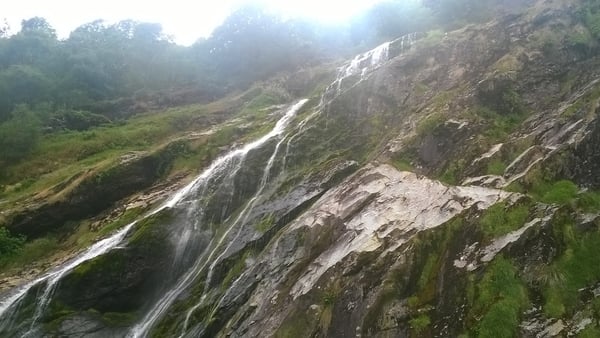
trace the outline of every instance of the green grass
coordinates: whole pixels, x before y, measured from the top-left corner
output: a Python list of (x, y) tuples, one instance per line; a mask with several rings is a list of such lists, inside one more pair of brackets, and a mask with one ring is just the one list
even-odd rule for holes
[(399, 156), (391, 159), (391, 163), (397, 170), (401, 171), (405, 171), (414, 172), (415, 167), (411, 164), (410, 160), (401, 156)]
[[(204, 130), (214, 125), (216, 121), (223, 121), (242, 109), (239, 97), (230, 97), (205, 105), (196, 104), (169, 109), (159, 112), (140, 114), (128, 119), (82, 131), (64, 131), (43, 135), (38, 147), (27, 157), (3, 169), (0, 178), (0, 199), (4, 199), (8, 204), (60, 183), (78, 174), (92, 170), (100, 170), (117, 162), (122, 155), (136, 151), (154, 151), (174, 139), (192, 131)], [(245, 123), (264, 115), (263, 108), (279, 100), (272, 95), (250, 90), (244, 98), (249, 101), (244, 108)], [(246, 132), (240, 132), (236, 126), (225, 126), (209, 137), (212, 141), (211, 146), (230, 144), (235, 136), (263, 131), (253, 127)]]
[(584, 212), (596, 212), (600, 210), (600, 192), (592, 191), (587, 191), (578, 195), (576, 204), (578, 208)]
[(522, 122), (526, 116), (520, 109), (518, 100), (512, 97), (516, 95), (517, 94), (507, 94), (506, 101), (509, 101), (511, 106), (514, 106), (515, 111), (507, 114), (500, 114), (490, 108), (484, 107), (478, 107), (475, 113), (487, 124), (487, 128), (483, 134), (492, 143), (504, 142), (507, 138)]
[(577, 232), (574, 228), (574, 222), (569, 213), (564, 212), (557, 215), (552, 221), (554, 229), (554, 236), (561, 242), (562, 253), (545, 272), (548, 276), (544, 277), (544, 312), (551, 317), (560, 317), (573, 311), (579, 302), (579, 289), (592, 285), (600, 280), (600, 266), (597, 260), (600, 255), (600, 233), (597, 229), (586, 232)]
[(440, 113), (436, 113), (429, 116), (423, 120), (418, 123), (417, 128), (417, 133), (420, 135), (425, 135), (430, 133), (439, 126), (444, 123), (448, 119), (444, 115)]
[(520, 321), (520, 313), (525, 309), (529, 302), (526, 287), (518, 275), (518, 271), (510, 260), (500, 256), (495, 259), (487, 268), (483, 277), (477, 286), (477, 295), (473, 306), (474, 316), (482, 316), (475, 329), (476, 336), (479, 337), (507, 338), (514, 337), (517, 332)]
[(595, 325), (590, 325), (587, 327), (576, 336), (578, 338), (596, 338), (600, 337), (600, 328), (599, 328), (596, 323)]
[(48, 257), (49, 253), (56, 252), (60, 246), (58, 240), (53, 237), (47, 237), (43, 238), (40, 238), (24, 244), (15, 256), (4, 256), (0, 258), (0, 269), (4, 270), (12, 268), (21, 268), (44, 258)]
[(530, 203), (519, 204), (510, 207), (505, 203), (497, 203), (486, 210), (483, 215), (480, 221), (481, 229), (487, 238), (492, 238), (497, 237), (518, 229), (524, 225), (529, 216)]
[(552, 204), (558, 204), (562, 205), (572, 203), (576, 198), (578, 191), (578, 187), (573, 182), (566, 180), (561, 180), (556, 182), (542, 182), (535, 185), (532, 190), (532, 195), (542, 202)]
[(505, 170), (507, 166), (502, 160), (498, 159), (493, 159), (493, 160), (489, 162), (487, 166), (486, 173), (489, 175), (503, 175)]
[(456, 161), (449, 163), (444, 171), (438, 178), (441, 181), (447, 184), (452, 185), (456, 185), (460, 183), (461, 176), (464, 171), (465, 165), (465, 159), (461, 159)]
[[(35, 152), (23, 161), (5, 169), (7, 174), (0, 179), (0, 183), (10, 187), (3, 194), (11, 200), (14, 200), (59, 183), (79, 173), (95, 168), (100, 168), (118, 160), (120, 156), (132, 151), (146, 151), (164, 143), (171, 137), (182, 132), (174, 127), (171, 122), (176, 116), (202, 114), (202, 110), (194, 105), (185, 109), (174, 109), (161, 113), (141, 115), (122, 123), (99, 127), (86, 131), (71, 131), (49, 134), (44, 136)], [(24, 181), (29, 183), (27, 188), (16, 191), (12, 190), (10, 186)]]

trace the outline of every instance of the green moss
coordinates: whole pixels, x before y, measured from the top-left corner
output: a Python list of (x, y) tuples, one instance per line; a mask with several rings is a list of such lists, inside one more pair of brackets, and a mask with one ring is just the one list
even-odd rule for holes
[(107, 313), (102, 314), (102, 320), (107, 326), (112, 327), (125, 327), (130, 325), (134, 323), (137, 318), (137, 314), (133, 313), (107, 312)]
[(416, 83), (414, 87), (415, 93), (418, 95), (423, 95), (427, 93), (430, 89), (428, 86), (422, 83)]
[(259, 222), (254, 225), (256, 231), (260, 233), (264, 233), (266, 232), (273, 226), (274, 222), (274, 218), (272, 214), (268, 214), (270, 215), (265, 215)]
[(411, 309), (412, 311), (416, 311), (421, 302), (417, 296), (412, 296), (407, 299), (407, 304), (410, 310)]
[(62, 303), (55, 300), (50, 303), (50, 305), (45, 312), (43, 319), (44, 324), (44, 328), (46, 332), (52, 332), (57, 330), (62, 322), (69, 316), (76, 312)]
[(502, 74), (506, 74), (518, 71), (523, 67), (521, 63), (514, 55), (508, 54), (498, 60), (493, 66), (494, 70)]
[(506, 203), (497, 203), (486, 210), (483, 215), (480, 221), (481, 230), (483, 231), (487, 238), (492, 238), (497, 237), (518, 229), (524, 225), (529, 215), (530, 203), (521, 204), (509, 207)]
[(224, 291), (228, 288), (235, 279), (239, 277), (244, 270), (246, 266), (245, 259), (240, 259), (230, 268), (221, 285), (221, 289)]
[(446, 117), (442, 113), (437, 113), (429, 116), (420, 122), (417, 126), (417, 133), (420, 135), (425, 135), (432, 132), (436, 128), (442, 124), (446, 121)]
[(422, 271), (417, 284), (420, 289), (424, 289), (427, 285), (434, 275), (439, 265), (439, 257), (434, 253), (428, 257)]
[(151, 247), (155, 244), (159, 244), (160, 247), (164, 241), (163, 237), (164, 233), (163, 229), (160, 229), (157, 225), (165, 224), (172, 220), (172, 213), (167, 209), (163, 209), (162, 211), (157, 213), (142, 220), (136, 225), (135, 230), (129, 241), (130, 246)]
[(430, 326), (431, 322), (431, 320), (427, 315), (423, 314), (417, 317), (410, 320), (409, 323), (412, 330), (417, 334), (423, 332), (426, 328)]
[(587, 327), (576, 336), (578, 338), (595, 338), (600, 337), (600, 329), (597, 324), (593, 325), (590, 325)]
[(436, 30), (431, 30), (426, 33), (426, 36), (419, 41), (423, 46), (428, 47), (432, 47), (439, 44), (442, 40), (444, 36), (444, 32), (443, 31), (439, 29), (434, 29)]
[(271, 106), (278, 104), (282, 102), (281, 98), (276, 95), (272, 93), (266, 92), (262, 92), (246, 104), (243, 111), (246, 112), (255, 111)]
[(299, 312), (300, 311), (295, 311), (286, 318), (281, 326), (276, 331), (273, 336), (275, 338), (286, 338), (309, 337), (313, 336), (311, 333), (313, 327), (315, 326), (320, 314)]
[(521, 105), (519, 96), (513, 91), (507, 91), (509, 92), (504, 94), (505, 97), (502, 104), (508, 112), (501, 114), (490, 108), (486, 107), (477, 107), (475, 110), (475, 114), (480, 117), (487, 127), (483, 134), (489, 140), (487, 141), (495, 143), (505, 141), (510, 134), (518, 128), (526, 116)]
[(452, 162), (447, 165), (445, 171), (437, 178), (441, 181), (447, 184), (452, 185), (458, 185), (460, 182), (461, 176), (464, 171), (465, 163), (465, 159), (461, 159)]
[(125, 211), (119, 218), (112, 222), (104, 226), (99, 230), (98, 235), (103, 236), (109, 234), (122, 227), (132, 222), (141, 215), (143, 211), (142, 208), (132, 208)]

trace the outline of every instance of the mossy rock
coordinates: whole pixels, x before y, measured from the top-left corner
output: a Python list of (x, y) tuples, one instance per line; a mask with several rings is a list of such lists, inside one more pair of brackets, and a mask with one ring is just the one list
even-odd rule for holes
[(117, 314), (127, 314), (137, 311), (146, 304), (152, 297), (169, 267), (172, 257), (172, 247), (168, 239), (168, 230), (165, 226), (172, 217), (171, 211), (165, 210), (141, 221), (131, 236), (126, 247), (112, 250), (105, 254), (83, 263), (66, 275), (61, 282), (51, 304), (60, 303), (66, 307), (78, 311), (94, 309), (105, 315), (113, 312), (109, 319), (114, 319)]

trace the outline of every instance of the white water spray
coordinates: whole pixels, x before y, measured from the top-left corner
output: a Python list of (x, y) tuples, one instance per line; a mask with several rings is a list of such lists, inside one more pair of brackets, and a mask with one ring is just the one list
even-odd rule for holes
[[(247, 212), (254, 203), (264, 188), (275, 157), (283, 139), (279, 141), (273, 154), (269, 159), (264, 172), (258, 190), (237, 218), (218, 240), (215, 244), (211, 241), (206, 249), (213, 247), (209, 254), (204, 253), (197, 258), (193, 266), (177, 281), (176, 285), (167, 292), (155, 305), (142, 320), (138, 325), (134, 326), (128, 336), (131, 337), (145, 337), (153, 326), (164, 314), (178, 296), (191, 285), (202, 272), (213, 258), (225, 240), (238, 223), (246, 217)], [(219, 159), (196, 180), (199, 185), (207, 183), (211, 176), (217, 172), (228, 167), (222, 165), (235, 158), (240, 158), (238, 163), (242, 163), (248, 152), (261, 146), (271, 139), (280, 136), (298, 111), (308, 100), (304, 99), (293, 105), (277, 123), (275, 127), (267, 134), (260, 139), (247, 145), (240, 149), (230, 152)], [(229, 244), (218, 257), (214, 261), (216, 263), (229, 248)], [(210, 267), (209, 274), (214, 267), (214, 263)], [(241, 230), (241, 224), (240, 229), (236, 235), (237, 238)]]

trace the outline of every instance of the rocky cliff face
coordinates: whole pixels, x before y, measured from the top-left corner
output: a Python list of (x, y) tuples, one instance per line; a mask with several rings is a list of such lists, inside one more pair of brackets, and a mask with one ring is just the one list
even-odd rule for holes
[[(512, 14), (483, 25), (469, 26), (439, 38), (424, 34), (411, 35), (386, 44), (343, 65), (327, 89), (302, 104), (292, 116), (288, 107), (279, 110), (288, 123), (271, 138), (242, 154), (235, 155), (200, 176), (201, 184), (184, 189), (176, 202), (131, 226), (131, 233), (114, 249), (65, 271), (60, 284), (45, 293), (43, 280), (24, 293), (17, 306), (3, 307), (1, 331), (8, 335), (56, 336), (309, 337), (500, 337), (597, 336), (600, 332), (600, 272), (597, 261), (600, 254), (598, 157), (599, 45), (580, 14), (588, 2), (538, 1), (519, 14)], [(275, 85), (284, 92), (293, 79), (283, 79)], [(35, 293), (43, 292), (46, 302), (41, 307)]]

